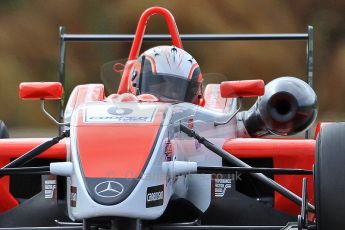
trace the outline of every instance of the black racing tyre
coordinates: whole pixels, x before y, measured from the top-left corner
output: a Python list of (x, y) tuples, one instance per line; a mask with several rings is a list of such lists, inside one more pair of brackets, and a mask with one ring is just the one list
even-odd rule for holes
[(317, 228), (319, 230), (340, 230), (345, 229), (345, 123), (333, 123), (331, 124), (327, 124), (322, 127), (317, 139), (316, 148), (314, 173), (315, 204), (316, 208)]
[(7, 138), (9, 138), (9, 135), (8, 130), (6, 126), (3, 121), (0, 120), (0, 139)]

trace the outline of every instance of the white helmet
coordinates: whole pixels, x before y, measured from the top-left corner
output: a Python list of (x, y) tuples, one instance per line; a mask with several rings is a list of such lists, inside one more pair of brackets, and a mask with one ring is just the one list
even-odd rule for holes
[(198, 64), (192, 56), (182, 49), (172, 46), (158, 46), (148, 50), (141, 55), (139, 57), (130, 75), (132, 79), (134, 88), (136, 88), (138, 94), (142, 94), (147, 93), (152, 94), (158, 97), (162, 100), (174, 100), (194, 103), (197, 104), (202, 92), (202, 75)]

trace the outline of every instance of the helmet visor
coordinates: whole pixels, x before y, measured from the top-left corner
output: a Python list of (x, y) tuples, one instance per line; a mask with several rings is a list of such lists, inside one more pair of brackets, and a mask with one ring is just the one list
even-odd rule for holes
[(139, 86), (141, 93), (149, 93), (159, 97), (162, 99), (167, 99), (181, 101), (186, 101), (186, 95), (189, 83), (188, 80), (175, 75), (163, 74), (156, 74), (144, 72), (140, 78), (140, 82)]

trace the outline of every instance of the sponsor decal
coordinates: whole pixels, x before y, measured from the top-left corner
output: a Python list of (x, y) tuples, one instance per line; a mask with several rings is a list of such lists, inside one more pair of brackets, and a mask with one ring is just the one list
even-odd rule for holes
[(118, 182), (112, 181), (105, 181), (100, 183), (95, 186), (94, 190), (97, 196), (105, 198), (111, 198), (116, 197), (122, 194), (124, 190), (124, 188), (122, 184)]
[(110, 121), (114, 123), (145, 123), (150, 122), (149, 117), (139, 117), (121, 116), (116, 116), (118, 117), (110, 116), (92, 116), (94, 117), (89, 117), (89, 121), (98, 121), (98, 122), (102, 121), (106, 122), (110, 122)]
[(222, 197), (224, 196), (227, 189), (230, 188), (231, 188), (232, 183), (231, 179), (215, 179), (215, 196), (218, 197)]
[(127, 106), (121, 105), (122, 106), (114, 105), (91, 105), (85, 109), (84, 116), (84, 121), (87, 123), (149, 123), (153, 122), (154, 115), (156, 111), (157, 106), (153, 105), (125, 105)]
[(226, 175), (224, 174), (215, 174), (217, 175), (212, 175), (212, 189), (213, 197), (218, 198), (224, 197), (227, 193), (228, 195), (227, 191), (229, 190), (231, 191), (235, 189), (234, 179), (232, 178), (235, 177), (231, 174)]
[(77, 187), (71, 186), (70, 201), (70, 206), (72, 207), (76, 207), (77, 197)]
[(57, 191), (56, 193), (57, 181), (55, 179), (51, 180), (52, 179), (48, 179), (44, 181), (44, 184), (45, 198), (48, 199), (56, 198), (57, 197), (56, 195)]
[(157, 186), (149, 187), (147, 188), (146, 201), (146, 208), (154, 207), (163, 205), (164, 199), (164, 185), (159, 185)]
[(165, 157), (166, 161), (170, 161), (172, 160), (173, 152), (173, 148), (172, 144), (168, 138), (168, 141), (166, 142), (165, 151)]

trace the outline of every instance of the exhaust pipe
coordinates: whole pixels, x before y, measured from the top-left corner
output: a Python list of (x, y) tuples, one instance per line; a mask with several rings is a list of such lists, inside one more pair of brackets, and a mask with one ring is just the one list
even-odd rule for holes
[(281, 77), (272, 81), (265, 86), (265, 94), (259, 98), (252, 108), (250, 110), (242, 112), (238, 115), (239, 120), (241, 120), (249, 136), (254, 137), (261, 137), (270, 134), (282, 135), (283, 136), (292, 135), (304, 131), (310, 127), (316, 119), (317, 113), (317, 97), (313, 89), (305, 82), (297, 78), (291, 77)]

